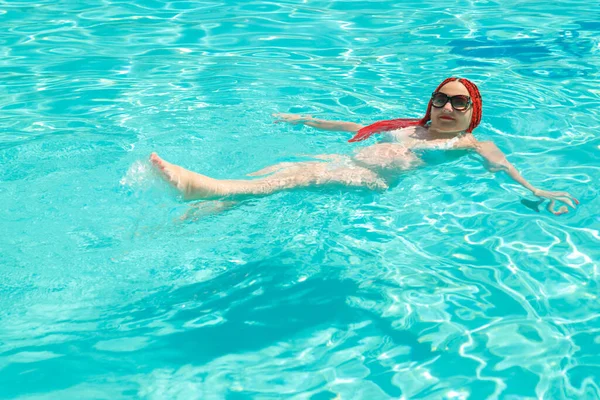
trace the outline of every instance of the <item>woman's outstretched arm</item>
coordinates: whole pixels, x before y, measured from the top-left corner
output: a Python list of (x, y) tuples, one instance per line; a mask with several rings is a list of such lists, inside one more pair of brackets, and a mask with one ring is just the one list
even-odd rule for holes
[(332, 121), (313, 118), (313, 116), (293, 114), (277, 113), (279, 114), (273, 114), (273, 117), (277, 118), (276, 123), (285, 122), (294, 125), (303, 124), (320, 130), (346, 132), (356, 132), (365, 126), (352, 122), (336, 121)]
[(485, 141), (483, 142), (477, 142), (474, 146), (475, 151), (482, 156), (486, 164), (487, 169), (493, 172), (504, 171), (515, 181), (530, 191), (536, 196), (542, 198), (549, 199), (548, 210), (554, 214), (559, 215), (568, 212), (568, 207), (564, 205), (560, 206), (558, 211), (554, 209), (557, 200), (575, 209), (576, 205), (580, 202), (567, 192), (552, 192), (539, 189), (530, 184), (506, 158), (504, 154), (493, 142)]

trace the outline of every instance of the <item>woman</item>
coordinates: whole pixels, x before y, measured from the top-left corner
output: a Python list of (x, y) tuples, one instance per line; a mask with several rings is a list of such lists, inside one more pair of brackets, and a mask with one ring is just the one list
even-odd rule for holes
[(361, 149), (352, 157), (337, 155), (325, 155), (313, 157), (319, 161), (280, 163), (249, 175), (264, 177), (252, 180), (217, 180), (188, 170), (163, 160), (154, 153), (150, 157), (151, 162), (160, 170), (164, 177), (178, 189), (186, 200), (206, 199), (240, 195), (264, 195), (282, 190), (303, 187), (339, 184), (351, 187), (364, 187), (377, 190), (387, 189), (393, 175), (423, 163), (417, 153), (433, 149), (474, 151), (482, 157), (485, 165), (491, 172), (504, 171), (514, 180), (529, 190), (537, 197), (550, 200), (548, 210), (556, 215), (566, 213), (569, 209), (563, 204), (557, 211), (555, 207), (557, 200), (573, 208), (580, 203), (567, 192), (553, 192), (537, 189), (525, 180), (492, 142), (478, 142), (472, 133), (481, 120), (482, 103), (479, 91), (472, 82), (461, 78), (448, 78), (441, 83), (432, 95), (425, 116), (421, 119), (399, 119), (379, 122), (365, 127), (356, 123), (319, 120), (311, 117), (288, 114), (277, 114), (279, 121), (294, 124), (302, 124), (324, 130), (358, 132), (349, 142), (361, 141), (375, 133), (386, 132), (387, 140)]

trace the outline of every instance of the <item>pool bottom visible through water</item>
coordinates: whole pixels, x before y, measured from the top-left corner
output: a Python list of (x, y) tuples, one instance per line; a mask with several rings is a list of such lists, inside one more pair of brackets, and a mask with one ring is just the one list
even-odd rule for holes
[[(400, 4), (396, 2), (160, 2), (129, 0), (120, 2), (7, 2), (0, 8), (3, 91), (0, 100), (0, 398), (33, 399), (132, 398), (167, 399), (595, 399), (600, 398), (598, 307), (598, 149), (598, 19), (587, 2), (569, 1), (554, 4), (477, 2)], [(352, 189), (336, 186), (292, 190), (238, 200), (186, 202), (152, 169), (148, 159), (153, 151), (170, 162), (217, 179), (256, 179), (246, 175), (277, 163), (307, 161), (319, 155), (351, 155), (381, 140), (380, 134), (362, 143), (347, 143), (352, 134), (274, 122), (276, 112), (312, 115), (316, 118), (365, 124), (393, 118), (421, 118), (434, 88), (447, 76), (464, 76), (477, 84), (483, 96), (483, 119), (474, 133), (477, 140), (493, 142), (526, 180), (539, 189), (570, 192), (582, 204), (561, 217), (521, 203), (538, 199), (504, 173), (490, 173), (476, 155), (421, 154), (426, 164), (401, 174), (387, 190)]]

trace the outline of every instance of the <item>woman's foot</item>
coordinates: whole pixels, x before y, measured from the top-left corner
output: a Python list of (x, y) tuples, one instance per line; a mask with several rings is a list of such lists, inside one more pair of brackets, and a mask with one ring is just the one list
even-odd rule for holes
[(226, 195), (220, 186), (219, 181), (208, 177), (185, 169), (179, 166), (170, 163), (160, 158), (156, 153), (152, 153), (150, 157), (150, 161), (167, 181), (177, 188), (185, 200), (193, 200), (211, 198)]

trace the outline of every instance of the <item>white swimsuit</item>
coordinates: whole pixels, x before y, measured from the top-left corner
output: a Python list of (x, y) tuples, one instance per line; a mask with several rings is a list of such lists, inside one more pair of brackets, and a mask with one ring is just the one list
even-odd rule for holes
[[(424, 145), (422, 146), (418, 145), (410, 148), (413, 150), (423, 150), (427, 149), (438, 150), (445, 150), (452, 149), (460, 139), (463, 135), (458, 135), (453, 138), (443, 142), (437, 143), (428, 143), (425, 141), (421, 141)], [(404, 128), (381, 133), (383, 137), (382, 142), (403, 144), (402, 143), (406, 140), (407, 128)]]

